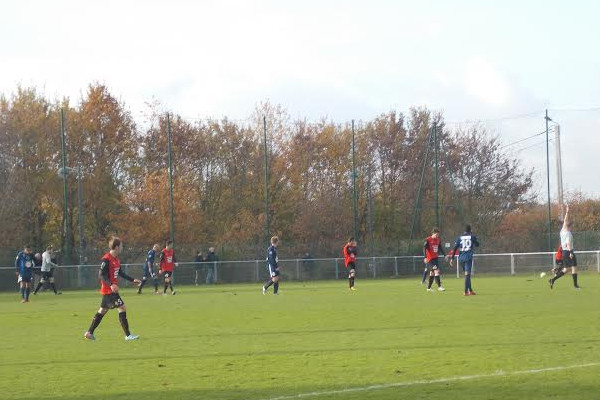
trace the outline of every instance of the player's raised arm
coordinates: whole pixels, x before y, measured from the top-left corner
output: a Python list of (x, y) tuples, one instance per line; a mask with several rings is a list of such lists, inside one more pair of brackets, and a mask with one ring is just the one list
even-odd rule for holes
[(570, 222), (569, 219), (569, 207), (567, 203), (566, 208), (562, 229), (563, 230), (567, 230), (568, 227)]

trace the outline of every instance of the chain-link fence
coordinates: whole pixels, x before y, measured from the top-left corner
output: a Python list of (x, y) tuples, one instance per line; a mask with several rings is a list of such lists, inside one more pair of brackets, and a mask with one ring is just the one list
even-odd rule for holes
[[(225, 284), (262, 282), (269, 279), (264, 259), (251, 261), (222, 261), (207, 263), (180, 262), (175, 270), (174, 281), (179, 285), (190, 285)], [(546, 252), (529, 253), (477, 254), (474, 260), (474, 274), (507, 275), (518, 275), (523, 276), (550, 270), (554, 265), (554, 253)], [(310, 281), (344, 279), (346, 274), (343, 258), (332, 258), (314, 259), (310, 258), (281, 260), (280, 265), (281, 276), (284, 281)], [(423, 257), (380, 257), (358, 258), (357, 275), (360, 279), (398, 278), (419, 276), (422, 272), (424, 267)], [(57, 285), (60, 289), (98, 289), (98, 265), (74, 265), (57, 267), (54, 274)], [(600, 250), (577, 252), (579, 270), (600, 273)], [(0, 267), (0, 291), (17, 290), (15, 269), (10, 267)], [(143, 273), (143, 264), (139, 263), (123, 264), (124, 269), (130, 276), (141, 277)], [(441, 269), (449, 276), (459, 276), (459, 271), (455, 265), (443, 264)], [(34, 275), (37, 282), (40, 275)]]

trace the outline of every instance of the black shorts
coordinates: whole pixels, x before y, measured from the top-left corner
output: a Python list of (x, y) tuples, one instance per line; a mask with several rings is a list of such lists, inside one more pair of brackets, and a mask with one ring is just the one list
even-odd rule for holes
[(173, 273), (173, 271), (163, 271), (163, 274), (164, 278), (168, 278), (172, 277)]
[(42, 280), (46, 281), (47, 280), (51, 280), (49, 279), (53, 277), (53, 272), (52, 270), (50, 271), (46, 271), (42, 272)]
[(351, 261), (351, 263), (350, 261), (346, 267), (349, 269), (356, 269), (356, 263), (353, 261)]
[[(565, 250), (563, 250), (562, 253), (563, 263), (564, 267), (576, 267), (577, 265), (577, 261), (575, 253), (571, 251)], [(572, 259), (571, 257), (572, 254)]]
[(19, 282), (30, 283), (32, 282), (32, 276), (31, 274), (27, 274), (25, 275), (19, 275)]
[(432, 259), (427, 262), (427, 267), (433, 269), (438, 269), (439, 267), (439, 259), (437, 258), (433, 259)]
[(123, 301), (118, 293), (110, 293), (112, 294), (103, 295), (102, 298), (101, 304), (101, 308), (112, 309), (124, 306), (124, 302)]

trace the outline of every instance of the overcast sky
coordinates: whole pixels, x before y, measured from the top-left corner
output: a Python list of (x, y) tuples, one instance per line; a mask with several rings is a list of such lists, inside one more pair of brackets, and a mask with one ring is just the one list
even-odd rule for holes
[[(338, 122), (367, 119), (392, 109), (406, 112), (412, 106), (424, 106), (441, 111), (453, 127), (464, 121), (480, 121), (507, 145), (545, 130), (544, 109), (561, 125), (565, 189), (600, 197), (597, 162), (600, 146), (600, 1), (326, 1), (96, 1), (4, 1), (0, 5), (0, 93), (13, 94), (18, 84), (38, 87), (49, 98), (68, 96), (77, 101), (92, 81), (106, 84), (141, 121), (145, 103), (155, 98), (171, 111), (189, 117), (224, 117), (246, 119), (260, 100), (285, 105), (291, 116), (315, 120), (324, 116)], [(505, 148), (536, 170), (536, 189), (546, 196), (544, 135)], [(552, 168), (552, 197), (556, 196), (555, 172)], [(554, 168), (554, 150), (551, 146), (551, 163)]]

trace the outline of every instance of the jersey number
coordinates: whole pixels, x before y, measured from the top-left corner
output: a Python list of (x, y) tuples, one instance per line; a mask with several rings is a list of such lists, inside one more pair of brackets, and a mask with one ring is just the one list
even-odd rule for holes
[(465, 237), (461, 238), (461, 246), (460, 250), (461, 252), (465, 252), (470, 250), (472, 245), (472, 242), (470, 237)]

